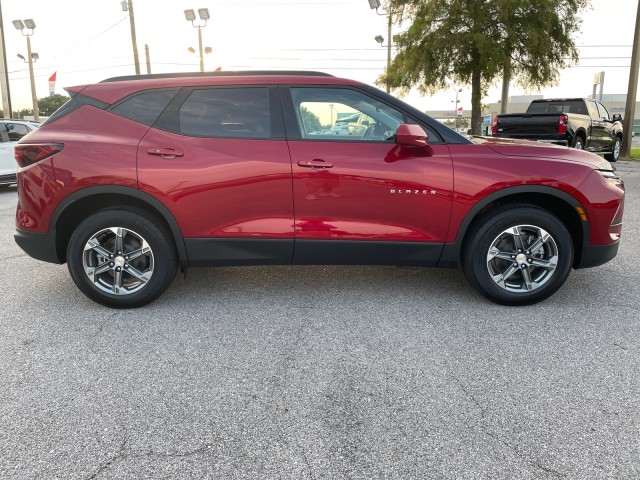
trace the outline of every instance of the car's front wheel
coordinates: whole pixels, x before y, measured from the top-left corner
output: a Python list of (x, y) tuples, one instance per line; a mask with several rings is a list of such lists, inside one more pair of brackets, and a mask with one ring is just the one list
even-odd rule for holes
[(615, 137), (612, 147), (612, 153), (608, 154), (605, 155), (605, 159), (609, 161), (610, 162), (617, 162), (620, 156), (622, 144), (622, 141), (620, 137)]
[(516, 205), (503, 208), (483, 218), (470, 232), (464, 248), (462, 265), (465, 274), (472, 285), (486, 297), (498, 303), (506, 305), (523, 305), (532, 304), (544, 300), (556, 292), (566, 280), (573, 262), (573, 245), (569, 232), (562, 222), (548, 211), (532, 206)]
[(173, 241), (163, 225), (138, 211), (113, 209), (101, 211), (96, 213), (82, 222), (72, 234), (67, 250), (67, 260), (70, 273), (78, 288), (91, 299), (103, 305), (115, 308), (132, 308), (142, 306), (156, 299), (169, 287), (177, 272), (178, 263)]

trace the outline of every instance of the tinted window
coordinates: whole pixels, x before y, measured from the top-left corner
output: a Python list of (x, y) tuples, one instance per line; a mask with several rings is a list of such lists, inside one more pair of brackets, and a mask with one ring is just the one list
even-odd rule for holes
[(4, 125), (7, 130), (10, 141), (18, 141), (30, 131), (26, 125), (12, 123), (8, 123)]
[(292, 97), (302, 138), (312, 140), (361, 141), (393, 141), (396, 129), (399, 124), (404, 122), (404, 115), (399, 111), (375, 99), (354, 90), (338, 88), (291, 88)]
[(238, 138), (269, 138), (271, 134), (268, 89), (263, 87), (249, 88), (214, 88), (194, 90), (181, 107), (179, 114), (180, 132), (189, 135), (207, 137)]
[(178, 89), (169, 89), (171, 90), (151, 91), (140, 93), (126, 99), (112, 108), (110, 111), (116, 114), (146, 125), (152, 125), (178, 91)]
[(587, 115), (588, 113), (584, 101), (580, 100), (570, 100), (566, 101), (532, 102), (527, 110), (527, 113), (573, 113)]

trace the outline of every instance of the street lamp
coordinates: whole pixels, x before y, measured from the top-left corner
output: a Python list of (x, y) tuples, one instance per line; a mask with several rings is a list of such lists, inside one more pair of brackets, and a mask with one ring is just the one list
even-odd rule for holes
[(27, 49), (30, 77), (32, 97), (34, 120), (39, 123), (39, 115), (38, 102), (36, 92), (33, 65), (33, 61), (39, 58), (37, 54), (34, 55), (31, 50), (30, 36), (32, 36), (36, 27), (35, 23), (33, 19), (25, 19), (24, 21), (20, 20), (13, 20), (12, 22), (15, 28), (21, 31), (22, 35), (27, 37)]
[(184, 10), (186, 20), (192, 23), (192, 26), (198, 29), (199, 52), (200, 62), (200, 72), (204, 72), (204, 65), (203, 50), (201, 28), (206, 26), (207, 22), (210, 18), (209, 11), (206, 7), (198, 9), (198, 13), (200, 20), (204, 21), (203, 25), (199, 23), (196, 26), (196, 16), (194, 10), (190, 9)]
[[(379, 13), (378, 9), (381, 5), (380, 0), (368, 0), (370, 8), (376, 11), (377, 14), (382, 16), (387, 15), (388, 17), (388, 38), (389, 40), (387, 46), (387, 65), (386, 72), (388, 76), (389, 66), (391, 62), (391, 50), (392, 28), (392, 12), (383, 13)], [(374, 39), (382, 46), (384, 39), (381, 35), (377, 35)], [(386, 84), (386, 90), (388, 94), (390, 91), (390, 84), (388, 78)]]

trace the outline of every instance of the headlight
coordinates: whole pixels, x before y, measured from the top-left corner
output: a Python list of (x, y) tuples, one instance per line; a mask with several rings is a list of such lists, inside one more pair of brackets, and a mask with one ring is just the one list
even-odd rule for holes
[(594, 170), (598, 173), (603, 177), (608, 185), (616, 187), (624, 191), (624, 182), (620, 178), (614, 171), (610, 170)]

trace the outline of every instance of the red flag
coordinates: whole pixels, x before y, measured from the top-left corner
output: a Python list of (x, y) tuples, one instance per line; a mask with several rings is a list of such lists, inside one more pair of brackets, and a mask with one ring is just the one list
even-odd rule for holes
[(49, 92), (52, 97), (55, 93), (55, 87), (56, 77), (57, 71), (53, 73), (53, 74), (49, 79)]

